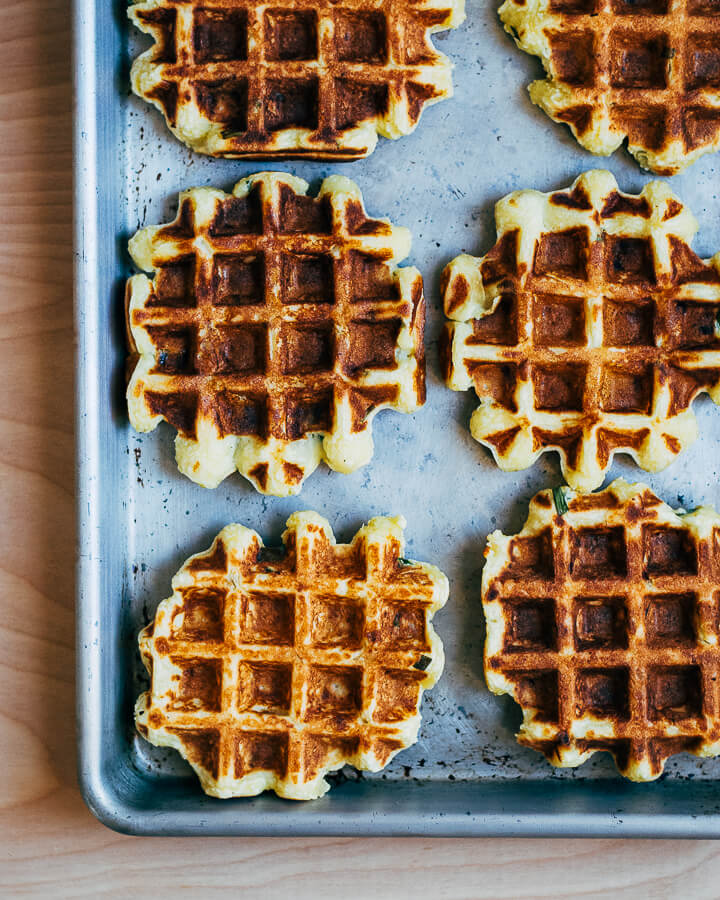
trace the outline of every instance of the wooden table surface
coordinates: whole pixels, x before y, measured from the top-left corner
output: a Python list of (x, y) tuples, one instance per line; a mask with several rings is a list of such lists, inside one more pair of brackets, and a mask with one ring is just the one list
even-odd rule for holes
[(383, 839), (144, 839), (117, 835), (98, 823), (83, 805), (75, 779), (73, 572), (74, 557), (71, 164), (70, 10), (68, 0), (4, 0), (0, 5), (0, 46), (4, 75), (0, 85), (0, 312), (1, 341), (0, 443), (3, 513), (0, 519), (0, 635), (0, 742), (4, 763), (0, 771), (0, 896), (166, 896), (234, 893), (242, 886), (245, 896), (301, 898), (315, 896), (422, 898), (600, 896), (656, 898), (720, 896), (720, 844), (706, 842), (558, 841)]

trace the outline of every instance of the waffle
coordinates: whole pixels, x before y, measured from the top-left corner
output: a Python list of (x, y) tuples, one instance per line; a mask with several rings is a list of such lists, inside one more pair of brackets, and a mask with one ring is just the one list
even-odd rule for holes
[(720, 601), (720, 515), (704, 506), (689, 514), (674, 511), (643, 485), (618, 480), (598, 494), (575, 495), (562, 488), (538, 493), (531, 502), (527, 521), (521, 533), (507, 537), (497, 530), (488, 540), (482, 590), (486, 620), (485, 675), (491, 692), (511, 695), (524, 710), (518, 741), (544, 754), (554, 766), (578, 766), (599, 750), (611, 752), (621, 773), (634, 781), (650, 781), (662, 774), (667, 758), (682, 751), (705, 757), (720, 755), (720, 662), (718, 605)]
[(525, 190), (508, 195), (496, 205), (497, 243), (481, 260), (463, 253), (443, 273), (444, 310), (451, 319), (444, 340), (444, 366), (448, 386), (459, 391), (473, 387), (481, 401), (469, 424), (474, 438), (490, 449), (499, 466), (506, 470), (524, 469), (546, 450), (558, 450), (564, 476), (572, 487), (586, 492), (600, 485), (616, 451), (631, 454), (640, 466), (653, 472), (664, 468), (697, 437), (697, 423), (690, 404), (702, 390), (720, 404), (720, 254), (703, 263), (688, 246), (698, 227), (692, 215), (662, 182), (652, 182), (638, 195), (621, 194), (611, 173), (593, 170), (580, 177), (569, 190), (546, 194)]
[(414, 131), (424, 107), (452, 95), (451, 64), (432, 44), (431, 34), (458, 25), (464, 20), (464, 0), (324, 0), (288, 0), (276, 7), (245, 0), (149, 0), (130, 6), (129, 15), (136, 26), (153, 37), (154, 45), (135, 60), (131, 77), (134, 92), (160, 110), (174, 134), (194, 150), (215, 156), (255, 158), (300, 157), (341, 160), (365, 157), (375, 149), (378, 134), (395, 139)]
[(675, 174), (704, 154), (720, 148), (720, 7), (716, 0), (515, 0), (505, 0), (498, 13), (521, 50), (541, 57), (548, 78), (530, 84), (531, 100), (556, 121), (567, 124), (581, 145), (596, 154), (610, 155), (625, 141), (640, 165), (663, 175)]
[(163, 418), (177, 429), (176, 456), (180, 471), (201, 485), (213, 488), (236, 468), (261, 492), (281, 496), (295, 493), (323, 458), (336, 471), (350, 472), (365, 464), (373, 455), (371, 420), (382, 407), (414, 412), (425, 401), (424, 306), (422, 279), (416, 269), (395, 266), (410, 250), (410, 233), (383, 220), (367, 218), (357, 185), (338, 175), (324, 180), (317, 199), (306, 196), (307, 183), (289, 175), (264, 173), (241, 180), (231, 196), (215, 189), (194, 189), (181, 194), (177, 218), (169, 225), (144, 228), (130, 241), (130, 252), (138, 267), (155, 276), (136, 275), (127, 282), (127, 303), (131, 374), (127, 395), (131, 423), (140, 432), (152, 430)]
[(151, 687), (136, 703), (136, 727), (153, 745), (175, 747), (196, 771), (205, 792), (216, 797), (252, 796), (270, 788), (284, 798), (303, 800), (321, 797), (330, 787), (324, 776), (346, 764), (376, 772), (417, 739), (422, 693), (439, 679), (444, 665), (443, 647), (430, 622), (435, 612), (445, 604), (448, 592), (447, 578), (434, 566), (402, 559), (404, 519), (376, 518), (359, 530), (350, 544), (337, 545), (328, 521), (313, 511), (290, 516), (281, 550), (265, 549), (257, 533), (238, 524), (224, 527), (208, 552), (191, 557), (173, 579), (173, 595), (159, 605), (154, 622), (139, 634), (141, 656), (151, 676)]

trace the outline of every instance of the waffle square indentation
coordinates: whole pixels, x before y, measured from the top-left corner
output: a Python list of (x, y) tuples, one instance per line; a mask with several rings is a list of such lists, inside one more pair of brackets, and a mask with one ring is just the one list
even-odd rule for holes
[(264, 272), (264, 258), (262, 254), (217, 254), (213, 262), (213, 283), (212, 292), (213, 304), (217, 306), (238, 306), (257, 305), (265, 302)]
[(517, 314), (517, 296), (513, 293), (504, 293), (500, 298), (495, 309), (489, 314), (473, 320), (472, 324), (473, 332), (472, 337), (468, 339), (468, 344), (490, 344), (514, 347), (518, 339)]
[(235, 391), (231, 389), (226, 389), (216, 393), (216, 421), (221, 435), (252, 435), (263, 438), (267, 433), (267, 395), (258, 395), (242, 391)]
[(628, 623), (625, 597), (615, 597), (579, 598), (574, 601), (573, 608), (574, 638), (575, 649), (579, 651), (599, 649), (626, 649), (628, 645)]
[(152, 372), (169, 375), (192, 374), (196, 371), (194, 357), (196, 341), (195, 329), (191, 327), (179, 328), (160, 326), (148, 326), (146, 330), (155, 348), (155, 365)]
[(594, 32), (590, 30), (585, 32), (577, 31), (568, 32), (564, 34), (560, 32), (553, 33), (550, 39), (552, 50), (552, 61), (559, 79), (568, 84), (580, 87), (592, 86), (595, 81), (595, 63)]
[(363, 668), (358, 666), (312, 666), (308, 673), (305, 719), (313, 719), (336, 715), (355, 715), (361, 711), (363, 698)]
[(312, 599), (308, 612), (310, 624), (310, 640), (313, 647), (323, 648), (342, 647), (348, 649), (357, 649), (362, 645), (364, 624), (364, 607), (359, 601), (343, 597), (321, 597)]
[(176, 35), (177, 31), (177, 9), (159, 8), (145, 10), (137, 15), (142, 24), (153, 26), (157, 49), (155, 57), (156, 62), (174, 65), (177, 61)]
[(688, 148), (692, 150), (707, 144), (711, 140), (720, 132), (720, 111), (699, 106), (689, 108), (683, 112), (683, 134)]
[(605, 238), (606, 246), (606, 272), (608, 280), (615, 283), (632, 283), (655, 284), (655, 279), (652, 246), (648, 239), (641, 238), (620, 237), (609, 235)]
[(305, 775), (306, 780), (315, 778), (320, 771), (327, 768), (337, 769), (344, 761), (354, 758), (360, 749), (360, 738), (356, 736), (339, 736), (335, 734), (323, 734), (309, 733), (306, 730), (304, 740), (305, 759), (304, 757)]
[(517, 366), (510, 363), (472, 363), (468, 362), (467, 367), (478, 396), (488, 396), (503, 407), (515, 411), (517, 407), (515, 397), (515, 393), (517, 386)]
[(720, 47), (717, 34), (709, 34), (695, 33), (689, 37), (686, 48), (686, 89), (691, 90), (699, 90), (716, 88), (720, 87)]
[(251, 710), (258, 712), (281, 715), (290, 713), (292, 693), (292, 663), (283, 663), (256, 661), (243, 661), (239, 663), (237, 707), (239, 711)]
[(335, 50), (338, 59), (347, 62), (360, 62), (380, 64), (387, 62), (387, 29), (385, 15), (381, 10), (338, 10), (334, 17), (334, 28)]
[(184, 748), (184, 752), (189, 762), (208, 771), (213, 778), (217, 778), (219, 774), (221, 737), (220, 730), (216, 728), (194, 728), (168, 727), (168, 732), (181, 738)]
[(146, 398), (148, 409), (152, 415), (157, 415), (162, 417), (180, 433), (194, 439), (196, 435), (196, 423), (199, 400), (197, 392), (192, 390), (182, 391), (146, 391)]
[(233, 770), (235, 778), (240, 778), (254, 771), (269, 771), (281, 776), (286, 775), (288, 764), (289, 736), (287, 732), (271, 731), (267, 732), (242, 730), (235, 733), (233, 741)]
[(595, 13), (597, 8), (597, 0), (549, 0), (548, 6), (549, 12), (567, 15), (591, 15)]
[(587, 527), (570, 530), (570, 558), (569, 571), (575, 579), (619, 578), (627, 575), (627, 554), (624, 528), (620, 526), (613, 527)]
[(629, 719), (629, 670), (624, 667), (601, 669), (582, 669), (577, 672), (575, 683), (575, 699), (578, 715), (590, 714), (596, 717), (623, 720)]
[(245, 323), (236, 325), (219, 326), (203, 342), (198, 353), (197, 369), (203, 374), (257, 375), (265, 373), (268, 356), (268, 327), (265, 323), (256, 324)]
[(221, 589), (208, 587), (206, 588), (187, 588), (182, 591), (183, 601), (183, 613), (172, 621), (172, 638), (186, 641), (201, 642), (218, 642), (224, 639), (224, 611), (226, 592)]
[(181, 670), (174, 692), (174, 698), (171, 702), (171, 708), (175, 710), (186, 710), (214, 712), (221, 710), (222, 672), (222, 660), (180, 657), (171, 657), (171, 662)]
[(533, 334), (536, 343), (541, 346), (582, 346), (586, 341), (585, 327), (585, 304), (582, 298), (545, 294), (536, 294), (533, 299), (532, 307), (533, 313)]
[(645, 621), (646, 642), (649, 647), (671, 647), (692, 644), (696, 638), (695, 614), (696, 608), (696, 596), (692, 593), (682, 593), (680, 594), (651, 595), (646, 598)]
[(286, 185), (282, 185), (280, 189), (278, 216), (279, 232), (283, 234), (317, 234), (328, 235), (332, 233), (332, 208), (325, 198), (318, 199), (311, 197), (297, 194)]
[(696, 718), (702, 715), (702, 675), (699, 666), (656, 666), (649, 669), (647, 675), (648, 716), (652, 720), (662, 720), (677, 721), (689, 718)]
[(639, 413), (648, 415), (652, 407), (654, 378), (654, 371), (652, 366), (625, 368), (612, 365), (603, 366), (600, 393), (600, 406), (603, 411), (617, 413)]
[(611, 0), (612, 11), (617, 15), (638, 15), (643, 16), (650, 15), (661, 16), (666, 15), (669, 7), (669, 0)]
[(643, 527), (643, 548), (644, 570), (650, 578), (666, 575), (692, 575), (697, 574), (697, 550), (693, 539), (686, 529), (647, 525)]
[(308, 374), (315, 372), (328, 372), (332, 370), (334, 362), (334, 327), (332, 322), (311, 324), (288, 324), (283, 328), (282, 341), (284, 352), (282, 367), (283, 373), (291, 375)]
[(614, 30), (609, 37), (612, 48), (612, 62), (610, 80), (613, 87), (628, 89), (662, 89), (666, 87), (666, 60), (668, 56), (668, 37), (663, 33), (644, 39), (635, 32)]
[(399, 290), (396, 280), (388, 268), (386, 260), (381, 257), (350, 249), (348, 256), (350, 267), (349, 281), (352, 287), (352, 300), (357, 301), (375, 301), (396, 300), (399, 296)]
[(281, 278), (282, 300), (286, 304), (309, 303), (334, 303), (333, 261), (331, 256), (326, 254), (297, 254), (285, 253), (282, 258), (282, 271)]
[(520, 579), (524, 576), (533, 576), (552, 581), (554, 577), (554, 555), (551, 528), (541, 530), (540, 534), (530, 537), (517, 537), (512, 540), (510, 546), (510, 556), (508, 572), (513, 578)]
[(240, 617), (239, 642), (243, 644), (271, 644), (283, 646), (290, 646), (294, 644), (295, 632), (294, 594), (289, 594), (270, 592), (251, 591), (242, 595), (240, 605)]
[(196, 303), (195, 290), (195, 256), (190, 256), (173, 263), (157, 267), (155, 279), (155, 298), (147, 306), (162, 306), (182, 308), (194, 307)]
[(718, 10), (717, 0), (688, 0), (687, 7), (688, 14), (692, 16), (699, 16), (720, 17), (720, 10)]
[(626, 105), (622, 103), (618, 103), (614, 111), (618, 127), (627, 133), (629, 144), (647, 148), (652, 151), (657, 151), (661, 149), (668, 133), (667, 128), (668, 112), (666, 106), (647, 101), (643, 109), (638, 105)]
[(247, 10), (243, 9), (201, 8), (194, 11), (193, 41), (194, 61), (199, 64), (218, 62), (246, 60), (247, 56)]
[(638, 302), (623, 300), (618, 301), (605, 298), (603, 302), (603, 345), (613, 347), (654, 346), (654, 304), (651, 300)]
[(522, 706), (537, 710), (536, 719), (541, 722), (556, 723), (559, 715), (558, 698), (558, 674), (555, 669), (520, 672), (513, 673), (513, 678), (515, 685), (514, 695), (517, 702)]
[(317, 15), (314, 10), (288, 9), (276, 9), (265, 12), (265, 55), (267, 59), (287, 61), (296, 60), (315, 60), (318, 55)]
[(291, 394), (285, 400), (287, 421), (286, 426), (288, 440), (296, 440), (308, 433), (331, 430), (333, 425), (334, 407), (333, 388), (323, 390)]
[(715, 347), (720, 345), (720, 304), (705, 303), (683, 300), (676, 300), (671, 306), (669, 313), (669, 336), (672, 346), (684, 349)]
[(585, 364), (571, 364), (548, 366), (535, 364), (532, 368), (532, 375), (535, 407), (539, 410), (557, 410), (582, 411), (583, 407), (587, 368)]
[(265, 126), (269, 133), (293, 127), (315, 130), (318, 126), (318, 82), (316, 78), (302, 79), (267, 79), (267, 97), (265, 109)]
[(253, 189), (244, 197), (230, 197), (226, 200), (217, 204), (215, 215), (209, 227), (209, 234), (213, 237), (226, 237), (262, 234), (263, 228), (262, 208), (259, 194), (257, 189)]
[(425, 677), (423, 672), (398, 669), (385, 669), (377, 673), (375, 682), (373, 719), (376, 723), (397, 722), (406, 719), (416, 708), (421, 689), (421, 684)]
[(535, 651), (553, 651), (557, 649), (557, 630), (555, 601), (551, 598), (535, 599), (528, 600), (512, 598), (504, 603), (510, 626), (506, 634), (504, 651), (512, 653)]
[(397, 341), (402, 323), (398, 318), (380, 321), (358, 320), (352, 321), (348, 327), (350, 338), (350, 348), (347, 356), (346, 371), (352, 375), (356, 375), (360, 370), (371, 369), (393, 368), (396, 364), (396, 355)]
[(424, 608), (414, 603), (388, 601), (382, 605), (379, 621), (379, 631), (377, 643), (387, 649), (407, 650), (409, 649), (426, 650), (430, 648), (426, 632), (426, 617)]
[(196, 100), (201, 113), (214, 122), (222, 124), (228, 132), (244, 132), (247, 128), (248, 88), (246, 79), (227, 79), (203, 82), (198, 82), (195, 87)]
[(364, 82), (351, 78), (337, 78), (335, 82), (335, 121), (336, 127), (343, 130), (354, 126), (367, 120), (385, 116), (388, 110), (389, 100), (389, 87), (387, 83), (369, 82)]
[(587, 228), (581, 227), (557, 232), (549, 232), (541, 235), (536, 245), (533, 271), (536, 276), (556, 276), (574, 278), (580, 280), (587, 280), (587, 268), (589, 241)]

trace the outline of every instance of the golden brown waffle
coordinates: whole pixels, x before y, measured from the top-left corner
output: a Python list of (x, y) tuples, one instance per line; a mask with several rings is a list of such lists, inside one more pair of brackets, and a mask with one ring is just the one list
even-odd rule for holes
[(545, 450), (558, 450), (564, 477), (573, 488), (588, 491), (600, 485), (615, 452), (629, 453), (644, 468), (654, 472), (666, 466), (698, 436), (692, 401), (703, 390), (720, 404), (720, 254), (705, 263), (688, 246), (698, 228), (693, 216), (662, 182), (651, 182), (638, 196), (621, 193), (612, 174), (594, 170), (578, 178), (571, 189), (547, 194), (523, 190), (509, 195), (496, 205), (497, 244), (481, 259), (463, 254), (448, 265), (443, 276), (444, 307), (450, 319), (444, 349), (447, 384), (456, 391), (474, 388), (481, 401), (469, 424), (474, 437), (490, 449), (501, 469), (525, 469)]
[(343, 176), (326, 178), (316, 199), (306, 196), (307, 183), (286, 174), (264, 173), (241, 180), (231, 196), (205, 187), (181, 193), (178, 215), (173, 224), (144, 228), (130, 241), (130, 252), (138, 267), (155, 275), (136, 275), (128, 281), (127, 302), (132, 374), (127, 392), (130, 421), (138, 431), (150, 431), (163, 419), (177, 429), (176, 454), (179, 470), (203, 486), (214, 487), (236, 468), (262, 492), (279, 496), (294, 494), (323, 458), (336, 471), (352, 472), (372, 457), (371, 419), (382, 407), (414, 412), (425, 399), (424, 306), (422, 280), (416, 268), (396, 268), (411, 248), (409, 231), (366, 216), (358, 187)]
[(605, 492), (577, 496), (563, 488), (539, 492), (531, 502), (527, 521), (521, 533), (509, 537), (497, 531), (488, 538), (482, 588), (486, 625), (485, 670), (488, 686), (496, 694), (510, 693), (523, 709), (524, 718), (518, 737), (519, 742), (543, 753), (554, 766), (578, 766), (597, 751), (610, 751), (622, 775), (639, 782), (659, 777), (669, 756), (684, 751), (700, 756), (720, 755), (720, 657), (718, 622), (720, 595), (720, 515), (703, 506), (690, 514), (676, 513), (643, 485), (616, 480)]
[(548, 77), (530, 84), (530, 98), (557, 122), (568, 124), (579, 143), (595, 154), (610, 155), (625, 141), (640, 165), (663, 175), (675, 174), (704, 154), (720, 148), (720, 6), (716, 0), (505, 0), (498, 13), (520, 48), (541, 58)]
[(434, 566), (402, 559), (404, 519), (376, 518), (357, 532), (351, 544), (337, 545), (328, 522), (313, 511), (291, 515), (280, 550), (265, 549), (257, 533), (237, 524), (224, 527), (208, 552), (191, 557), (173, 579), (173, 595), (159, 605), (154, 622), (140, 633), (140, 650), (151, 677), (151, 687), (136, 703), (136, 727), (153, 745), (175, 747), (197, 772), (204, 790), (215, 797), (252, 796), (269, 788), (285, 798), (302, 800), (320, 797), (330, 788), (323, 776), (347, 764), (369, 771), (380, 771), (400, 750), (416, 742), (421, 717), (419, 709), (423, 690), (433, 686), (443, 671), (443, 647), (430, 621), (448, 597), (447, 578)]
[(431, 43), (431, 33), (460, 25), (464, 18), (464, 0), (325, 0), (290, 0), (274, 6), (243, 0), (147, 0), (130, 7), (129, 14), (136, 26), (153, 37), (154, 45), (136, 59), (132, 69), (133, 91), (160, 110), (174, 134), (196, 151), (217, 156), (256, 158), (293, 157), (353, 159), (369, 155), (377, 143), (377, 134), (398, 139), (415, 128), (424, 107), (452, 95), (451, 64)]

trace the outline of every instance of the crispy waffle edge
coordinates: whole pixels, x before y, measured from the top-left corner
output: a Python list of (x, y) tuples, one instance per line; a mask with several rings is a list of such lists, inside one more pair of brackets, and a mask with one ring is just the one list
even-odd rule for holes
[[(698, 228), (695, 218), (662, 181), (649, 182), (638, 196), (622, 193), (613, 175), (600, 169), (584, 173), (566, 190), (543, 193), (532, 190), (515, 191), (496, 203), (497, 244), (483, 257), (461, 254), (445, 267), (441, 282), (447, 325), (441, 348), (443, 374), (448, 388), (465, 391), (475, 386), (471, 366), (493, 362), (516, 366), (514, 389), (509, 381), (504, 401), (492, 395), (497, 386), (475, 388), (480, 401), (469, 423), (472, 436), (490, 450), (497, 464), (506, 471), (528, 468), (545, 451), (558, 450), (564, 479), (575, 489), (589, 491), (600, 485), (615, 453), (629, 453), (647, 471), (660, 471), (697, 438), (697, 423), (690, 404), (704, 390), (720, 404), (720, 358), (716, 347), (720, 325), (720, 253), (703, 262), (692, 253), (689, 245)], [(549, 291), (565, 302), (579, 294), (582, 301), (582, 330), (576, 345), (550, 346), (558, 365), (581, 349), (587, 359), (601, 356), (602, 375), (616, 363), (621, 370), (631, 349), (655, 354), (647, 369), (653, 377), (647, 410), (620, 414), (603, 406), (603, 381), (594, 387), (596, 407), (584, 410), (584, 388), (574, 412), (559, 407), (557, 416), (541, 414), (532, 395), (531, 375), (519, 376), (528, 358), (515, 349), (527, 340), (533, 353), (545, 349), (530, 320), (514, 339), (474, 338), (474, 327), (499, 311), (504, 293), (525, 297), (529, 315), (546, 303), (539, 298)], [(643, 235), (653, 279), (659, 273), (665, 281), (641, 287), (654, 304), (694, 307), (706, 302), (715, 337), (700, 337), (707, 345), (666, 347), (658, 342), (659, 325), (651, 324), (649, 337), (636, 338), (636, 348), (626, 336), (605, 343), (605, 308), (615, 302), (622, 313), (624, 284), (599, 283), (597, 296), (590, 296), (590, 285), (574, 276), (549, 273), (544, 288), (525, 287), (527, 280), (535, 278), (540, 239), (569, 236), (589, 227), (588, 248), (596, 239), (624, 241), (632, 252), (636, 235)], [(673, 241), (692, 275), (679, 282)], [(633, 314), (642, 282), (629, 284), (627, 309)], [(675, 379), (696, 373), (695, 387), (678, 387)], [(503, 257), (517, 233), (517, 247), (506, 267)], [(580, 436), (568, 445), (565, 438), (580, 428)], [(613, 203), (620, 213), (605, 213)], [(618, 298), (605, 297), (613, 287)], [(505, 271), (517, 264), (515, 275)], [(534, 435), (544, 429), (542, 441)], [(672, 332), (669, 318), (664, 330)]]
[[(227, 525), (217, 536), (209, 550), (190, 556), (173, 579), (173, 595), (160, 603), (152, 622), (138, 633), (140, 656), (151, 677), (151, 688), (137, 698), (134, 721), (140, 734), (154, 746), (175, 748), (198, 774), (204, 792), (219, 798), (254, 796), (268, 789), (287, 799), (306, 800), (323, 796), (331, 787), (324, 777), (347, 764), (372, 773), (383, 769), (398, 752), (416, 742), (421, 719), (420, 706), (424, 690), (432, 688), (443, 672), (444, 656), (442, 641), (433, 628), (432, 617), (448, 600), (448, 578), (434, 565), (398, 558), (404, 548), (404, 518), (375, 517), (358, 531), (349, 545), (337, 545), (328, 521), (315, 512), (295, 512), (288, 520), (281, 551), (266, 550), (258, 533), (240, 525)], [(422, 601), (426, 644), (419, 650), (397, 649), (383, 660), (387, 664), (401, 656), (418, 689), (414, 709), (403, 708), (383, 724), (374, 725), (375, 694), (363, 700), (353, 722), (341, 716), (323, 739), (339, 742), (341, 749), (328, 752), (304, 780), (307, 769), (292, 770), (286, 751), (284, 772), (279, 771), (272, 743), (247, 774), (238, 776), (229, 759), (225, 773), (214, 769), (205, 749), (194, 740), (192, 727), (188, 744), (164, 713), (163, 700), (180, 695), (177, 680), (168, 679), (164, 661), (171, 649), (177, 623), (184, 629), (186, 614), (194, 621), (182, 595), (203, 586), (211, 591), (220, 581), (214, 567), (226, 565), (232, 592), (272, 584), (272, 572), (278, 570), (300, 542), (310, 540), (310, 549), (327, 543), (333, 553), (352, 555), (359, 549), (374, 566), (386, 566), (388, 553), (397, 570), (420, 578), (423, 586)], [(373, 633), (367, 634), (363, 625), (363, 644), (352, 651), (341, 649), (335, 663), (347, 662), (353, 672), (363, 660), (367, 640), (376, 648), (388, 637), (381, 625), (381, 634), (376, 633), (382, 618), (373, 620)], [(275, 715), (264, 736), (282, 734), (284, 729), (306, 737), (314, 728), (298, 712), (293, 702), (282, 722)], [(235, 660), (254, 660), (265, 646), (241, 648), (234, 643)], [(344, 751), (343, 738), (352, 733), (361, 737), (352, 751)], [(308, 683), (293, 682), (292, 695), (307, 697)], [(298, 653), (299, 632), (292, 641), (293, 659), (299, 664), (302, 660)], [(196, 717), (199, 732), (207, 715), (201, 708)], [(322, 588), (313, 582), (313, 588), (304, 592), (322, 595)], [(254, 716), (254, 728), (262, 729), (262, 717)], [(198, 634), (198, 650), (209, 647)], [(375, 650), (381, 667), (383, 663), (382, 650)], [(226, 606), (221, 606), (221, 622), (225, 622)], [(337, 590), (346, 590), (341, 577)], [(225, 714), (237, 719), (238, 711)], [(318, 570), (317, 581), (322, 583), (322, 573)], [(324, 569), (332, 573), (332, 561)], [(242, 678), (236, 688), (243, 691)], [(303, 647), (310, 637), (305, 633)], [(227, 646), (226, 634), (221, 649)]]
[[(529, 84), (530, 100), (557, 123), (567, 125), (580, 145), (596, 155), (610, 156), (627, 140), (627, 148), (641, 166), (663, 176), (678, 174), (705, 154), (720, 150), (720, 87), (716, 73), (719, 49), (708, 45), (711, 33), (703, 34), (712, 4), (701, 2), (677, 5), (658, 0), (611, 0), (610, 4), (589, 0), (505, 0), (498, 12), (505, 29), (522, 51), (540, 58), (547, 77)], [(684, 35), (678, 17), (691, 16), (690, 7), (694, 7), (695, 23)], [(603, 5), (602, 16), (614, 17), (604, 33), (597, 7)], [(597, 61), (601, 55), (610, 71), (596, 71)], [(586, 96), (594, 90), (602, 96), (594, 103)]]
[[(422, 31), (421, 47), (407, 63), (372, 55), (375, 51), (365, 45), (372, 37), (381, 8), (352, 5), (326, 8), (318, 18), (316, 4), (293, 0), (286, 7), (261, 5), (256, 19), (250, 14), (255, 10), (250, 2), (198, 8), (197, 2), (173, 8), (164, 0), (149, 0), (129, 5), (128, 16), (137, 28), (153, 38), (154, 44), (135, 59), (130, 73), (133, 92), (160, 111), (173, 135), (197, 152), (217, 156), (252, 159), (294, 158), (347, 161), (365, 157), (374, 151), (378, 134), (393, 140), (413, 132), (425, 107), (452, 96), (451, 61), (432, 44), (431, 34), (461, 25), (465, 17), (464, 0), (427, 0), (415, 11), (431, 17)], [(242, 18), (243, 48), (237, 53), (221, 47), (217, 60), (212, 55), (199, 63), (195, 59), (198, 24), (193, 18), (195, 12), (204, 16), (234, 13)], [(364, 28), (360, 35), (349, 39), (343, 52), (359, 52), (358, 58), (334, 59), (334, 16), (346, 14), (347, 21)], [(403, 17), (390, 13), (382, 27), (385, 43), (402, 45)], [(340, 89), (347, 94), (342, 104), (364, 110), (340, 123), (328, 111), (340, 104), (337, 95)], [(288, 46), (277, 55), (269, 17), (277, 24), (286, 20)], [(181, 17), (186, 43), (176, 47), (177, 17), (171, 26), (163, 19), (167, 11)], [(278, 121), (269, 126), (265, 118), (271, 106)], [(318, 78), (317, 59), (329, 74)], [(200, 94), (208, 93), (210, 110), (205, 109)], [(232, 91), (216, 90), (227, 78)], [(260, 109), (261, 128), (254, 120), (255, 108)], [(397, 71), (403, 72), (402, 85), (395, 84)], [(386, 79), (378, 83), (378, 72), (388, 72)], [(306, 89), (314, 84), (314, 95)], [(290, 108), (295, 101), (300, 110)]]
[[(720, 725), (715, 673), (720, 659), (717, 611), (720, 593), (712, 589), (718, 578), (706, 576), (717, 569), (720, 544), (720, 514), (704, 505), (689, 513), (672, 509), (643, 484), (617, 479), (604, 491), (585, 495), (562, 488), (541, 491), (530, 500), (527, 521), (518, 533), (506, 536), (498, 529), (487, 538), (481, 591), (486, 625), (484, 660), (486, 682), (492, 694), (508, 694), (522, 707), (523, 719), (516, 740), (541, 753), (556, 767), (577, 767), (598, 752), (609, 751), (622, 775), (632, 781), (645, 782), (659, 778), (669, 757), (682, 751), (705, 758), (720, 755)], [(523, 587), (544, 578), (558, 552), (554, 541), (566, 526), (570, 535), (592, 534), (585, 546), (597, 554), (596, 534), (611, 534), (624, 524), (642, 526), (643, 600), (640, 613), (619, 595), (632, 592), (627, 582), (640, 579), (638, 571), (609, 588), (615, 575), (595, 572), (589, 582), (576, 581), (572, 605), (546, 593), (541, 601), (531, 597), (537, 586)], [(698, 566), (706, 569), (704, 597), (701, 588), (689, 607), (678, 587), (673, 593), (673, 581), (682, 580), (677, 554), (686, 553), (686, 541), (693, 544)], [(571, 694), (577, 705), (568, 712), (567, 686), (553, 680), (555, 648), (573, 670)], [(613, 612), (614, 620), (596, 610), (594, 624), (585, 633), (578, 623), (586, 607)], [(623, 671), (625, 699), (620, 701), (612, 678)], [(514, 620), (522, 606), (531, 611), (523, 626)], [(609, 703), (609, 710), (587, 707), (594, 690), (596, 702)], [(655, 534), (670, 534), (670, 543), (651, 544)], [(696, 683), (682, 698), (682, 678)], [(687, 710), (662, 709), (662, 704), (686, 704)], [(546, 602), (557, 618), (541, 613)], [(654, 546), (669, 557), (654, 559)], [(572, 567), (583, 555), (575, 549)], [(514, 653), (517, 663), (507, 663)]]
[[(399, 329), (394, 339), (392, 361), (346, 373), (337, 350), (332, 375), (336, 388), (330, 399), (330, 423), (309, 429), (298, 438), (280, 438), (273, 435), (222, 433), (211, 415), (204, 415), (198, 405), (194, 434), (177, 433), (176, 458), (181, 471), (202, 486), (215, 487), (237, 468), (260, 492), (276, 496), (294, 495), (322, 460), (338, 472), (352, 472), (368, 462), (373, 454), (372, 419), (383, 408), (413, 413), (425, 403), (425, 355), (424, 344), (425, 302), (420, 273), (413, 267), (397, 265), (410, 252), (410, 232), (405, 228), (391, 225), (388, 220), (367, 218), (359, 188), (346, 177), (334, 175), (325, 179), (316, 198), (332, 208), (334, 217), (360, 215), (359, 233), (347, 233), (347, 219), (342, 219), (341, 232), (327, 237), (336, 256), (378, 252), (379, 265), (393, 283), (393, 299), (376, 305), (391, 308)], [(194, 203), (208, 215), (213, 203), (216, 210), (234, 198), (248, 198), (254, 191), (262, 193), (265, 210), (279, 190), (291, 190), (296, 198), (305, 198), (308, 188), (306, 181), (287, 174), (263, 172), (240, 180), (230, 195), (211, 188), (197, 188), (181, 192), (177, 218), (167, 225), (143, 227), (130, 241), (130, 253), (138, 268), (147, 273), (129, 278), (126, 295), (130, 375), (127, 396), (131, 424), (139, 432), (151, 431), (166, 416), (150, 409), (147, 398), (156, 374), (156, 348), (141, 320), (156, 303), (154, 295), (158, 265), (177, 256), (176, 242), (163, 236), (182, 227), (183, 208)], [(353, 406), (354, 388), (373, 396), (363, 413)], [(293, 249), (314, 249), (296, 246), (300, 240), (312, 245), (313, 235), (299, 233), (286, 238), (295, 242)], [(349, 319), (358, 303), (343, 300)], [(295, 321), (290, 312), (285, 312), (281, 324), (284, 328)], [(354, 285), (346, 271), (343, 282), (349, 291)], [(367, 311), (369, 329), (374, 321), (374, 308)], [(363, 232), (363, 221), (380, 233)], [(312, 387), (313, 370), (306, 373), (307, 386)], [(215, 247), (213, 259), (221, 259), (223, 251)]]

